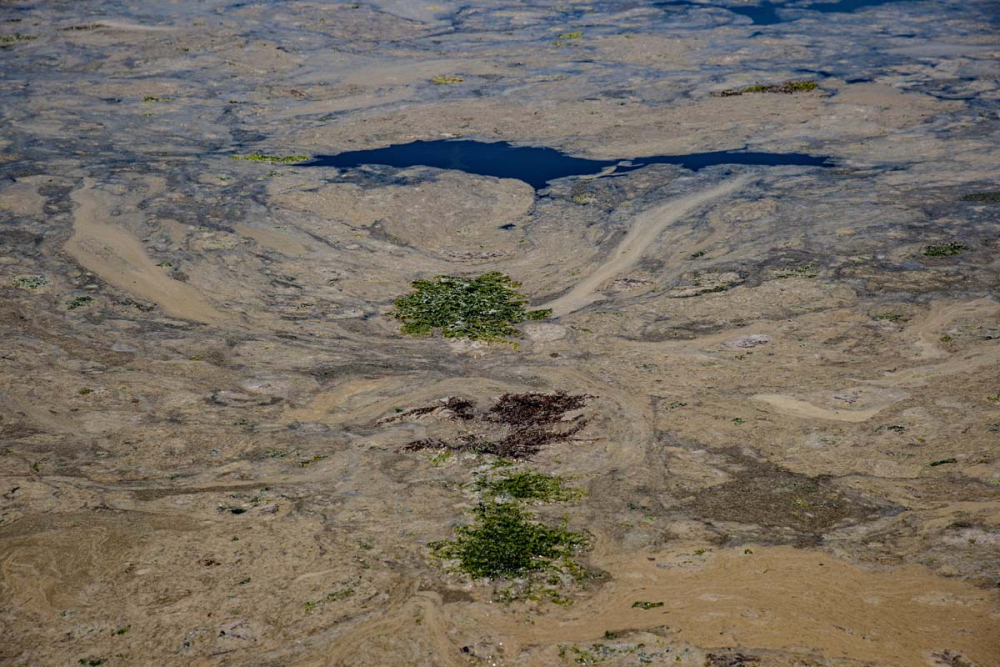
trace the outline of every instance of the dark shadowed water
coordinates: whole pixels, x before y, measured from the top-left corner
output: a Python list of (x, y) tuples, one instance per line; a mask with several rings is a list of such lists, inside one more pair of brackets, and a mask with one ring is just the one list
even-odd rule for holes
[(558, 178), (597, 174), (613, 166), (615, 174), (625, 173), (653, 164), (674, 164), (693, 171), (712, 166), (725, 164), (773, 166), (832, 166), (829, 158), (799, 153), (784, 153), (725, 151), (642, 157), (625, 160), (596, 160), (574, 157), (551, 148), (513, 146), (505, 142), (482, 142), (470, 140), (437, 140), (412, 142), (378, 149), (346, 152), (334, 155), (321, 155), (303, 166), (321, 166), (348, 169), (366, 165), (385, 165), (400, 168), (422, 166), (457, 170), (479, 175), (523, 180), (537, 190), (545, 187), (547, 183)]
[(734, 13), (750, 18), (754, 25), (771, 25), (780, 23), (787, 19), (778, 14), (778, 10), (791, 9), (814, 11), (822, 13), (850, 13), (858, 10), (908, 0), (844, 0), (828, 2), (800, 3), (773, 3), (766, 0), (754, 5), (737, 5), (702, 3), (691, 0), (666, 0), (655, 4), (659, 6), (677, 6), (722, 8)]

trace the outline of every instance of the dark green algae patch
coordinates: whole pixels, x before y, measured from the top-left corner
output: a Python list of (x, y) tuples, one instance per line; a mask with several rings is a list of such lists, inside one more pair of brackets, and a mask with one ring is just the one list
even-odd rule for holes
[(792, 94), (800, 92), (809, 92), (818, 89), (818, 83), (811, 80), (790, 80), (779, 84), (757, 84), (740, 89), (728, 89), (712, 94), (721, 97), (727, 97), (738, 96), (746, 94), (763, 93), (773, 93)]
[(479, 504), (474, 511), (475, 524), (458, 527), (454, 540), (431, 544), (433, 554), (439, 558), (456, 560), (457, 569), (476, 579), (516, 578), (544, 571), (567, 572), (573, 573), (581, 568), (573, 560), (574, 555), (588, 546), (589, 540), (585, 534), (569, 530), (564, 526), (550, 526), (540, 523), (517, 503), (488, 500)]
[(543, 319), (551, 315), (551, 310), (527, 310), (528, 299), (517, 291), (521, 284), (500, 272), (492, 271), (473, 278), (443, 275), (427, 280), (417, 280), (411, 283), (414, 291), (395, 300), (391, 315), (402, 322), (401, 333), (417, 336), (426, 336), (439, 329), (444, 337), (510, 343), (505, 339), (521, 335), (517, 325), (529, 320)]
[(518, 471), (504, 470), (497, 478), (482, 474), (474, 485), (480, 499), (472, 513), (473, 523), (456, 528), (454, 539), (430, 544), (432, 554), (439, 559), (451, 561), (450, 569), (475, 579), (504, 580), (505, 584), (494, 590), (494, 599), (507, 602), (517, 599), (548, 599), (561, 605), (573, 601), (566, 594), (567, 589), (588, 579), (592, 574), (574, 558), (589, 547), (591, 540), (587, 533), (568, 529), (565, 518), (555, 525), (545, 523), (525, 507), (528, 503), (572, 502), (584, 495), (582, 490), (567, 487), (561, 477), (527, 470)]
[(475, 485), (480, 491), (491, 497), (505, 497), (520, 501), (561, 502), (576, 500), (584, 495), (581, 490), (567, 487), (564, 479), (557, 476), (529, 471), (519, 471), (494, 479), (489, 479), (482, 475)]
[(305, 162), (311, 160), (310, 156), (300, 155), (279, 156), (260, 153), (255, 152), (247, 155), (232, 155), (231, 158), (235, 160), (257, 162), (272, 164), (291, 164)]

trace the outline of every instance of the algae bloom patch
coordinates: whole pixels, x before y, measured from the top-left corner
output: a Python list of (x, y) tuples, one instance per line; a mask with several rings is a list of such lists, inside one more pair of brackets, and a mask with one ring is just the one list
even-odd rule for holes
[(268, 164), (290, 164), (308, 161), (311, 157), (304, 155), (292, 155), (286, 156), (272, 155), (260, 153), (253, 153), (246, 155), (234, 155), (230, 157), (235, 160), (267, 163)]
[(484, 502), (475, 511), (476, 524), (457, 528), (456, 540), (431, 544), (434, 554), (441, 558), (457, 560), (459, 569), (474, 578), (499, 578), (516, 577), (543, 570), (573, 569), (572, 555), (587, 546), (588, 540), (584, 534), (570, 531), (562, 527), (551, 527), (534, 521), (532, 516), (514, 503)]
[(729, 97), (757, 93), (775, 93), (792, 94), (800, 92), (809, 92), (818, 89), (818, 83), (811, 80), (802, 80), (800, 81), (791, 80), (778, 84), (758, 84), (739, 89), (728, 89), (714, 93), (713, 96), (724, 97)]
[(474, 278), (441, 275), (429, 280), (418, 280), (411, 283), (414, 291), (395, 300), (392, 316), (402, 322), (402, 333), (410, 335), (428, 335), (437, 329), (447, 338), (464, 338), (472, 340), (499, 341), (521, 334), (516, 325), (528, 320), (542, 319), (551, 314), (549, 310), (526, 310), (527, 298), (516, 290), (521, 286), (504, 273), (489, 272)]

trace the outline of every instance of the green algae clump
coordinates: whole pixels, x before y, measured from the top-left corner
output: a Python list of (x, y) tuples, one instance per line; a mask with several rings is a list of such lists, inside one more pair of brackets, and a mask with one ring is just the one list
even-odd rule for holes
[(542, 319), (551, 314), (550, 310), (526, 310), (527, 298), (516, 291), (521, 285), (505, 274), (493, 271), (471, 278), (441, 275), (429, 280), (417, 280), (411, 283), (414, 292), (396, 299), (392, 316), (402, 322), (402, 333), (410, 335), (428, 335), (438, 328), (446, 338), (464, 338), (472, 340), (498, 341), (521, 334), (516, 325), (528, 320)]
[(9, 34), (0, 35), (0, 48), (7, 48), (17, 43), (32, 41), (38, 39), (38, 35), (33, 35), (17, 33)]
[(765, 93), (774, 93), (793, 94), (799, 92), (809, 92), (818, 88), (818, 83), (811, 80), (790, 80), (779, 84), (758, 84), (738, 89), (727, 89), (713, 94), (713, 95), (723, 97), (739, 96), (744, 94)]
[(431, 80), (434, 85), (447, 85), (460, 83), (464, 82), (464, 78), (456, 75), (436, 75)]
[(950, 243), (937, 245), (927, 245), (923, 254), (929, 257), (945, 257), (958, 255), (969, 248), (961, 243), (951, 242)]
[(988, 191), (986, 192), (979, 192), (966, 194), (962, 197), (962, 201), (986, 204), (996, 204), (1000, 203), (1000, 191)]
[(43, 275), (25, 275), (16, 277), (11, 281), (14, 287), (25, 290), (36, 290), (48, 284), (48, 280)]
[(664, 602), (660, 601), (656, 602), (644, 601), (637, 601), (633, 603), (632, 608), (637, 608), (641, 609), (646, 610), (662, 607), (664, 606)]
[(487, 502), (479, 505), (475, 511), (476, 524), (458, 528), (453, 541), (435, 543), (431, 546), (435, 555), (441, 558), (457, 560), (459, 569), (474, 578), (509, 578), (522, 576), (544, 570), (573, 569), (572, 554), (588, 545), (586, 535), (559, 527), (555, 528), (533, 521), (531, 515), (513, 503)]
[(304, 162), (310, 160), (309, 156), (302, 155), (280, 156), (257, 153), (253, 153), (246, 155), (235, 155), (231, 156), (233, 160), (238, 160), (267, 163), (270, 164), (286, 164)]
[(505, 496), (520, 501), (531, 500), (545, 502), (559, 502), (575, 500), (584, 494), (581, 490), (566, 487), (563, 479), (556, 476), (528, 471), (521, 471), (496, 479), (480, 478), (477, 483), (477, 487), (491, 497)]

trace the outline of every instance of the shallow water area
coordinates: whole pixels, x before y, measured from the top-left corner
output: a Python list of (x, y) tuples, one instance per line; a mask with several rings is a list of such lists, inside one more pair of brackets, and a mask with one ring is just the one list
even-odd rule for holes
[(537, 190), (543, 189), (552, 181), (563, 177), (596, 175), (606, 171), (608, 175), (620, 175), (654, 164), (672, 164), (693, 171), (719, 165), (796, 166), (828, 167), (833, 165), (829, 158), (801, 153), (779, 153), (744, 151), (717, 151), (679, 155), (661, 155), (618, 160), (596, 160), (571, 156), (551, 148), (512, 145), (506, 142), (485, 142), (469, 140), (435, 140), (393, 145), (384, 148), (346, 152), (334, 155), (321, 155), (301, 166), (351, 169), (366, 165), (383, 165), (400, 168), (421, 166), (460, 171), (477, 175), (517, 179), (527, 183)]
[(665, 2), (657, 2), (655, 6), (702, 7), (720, 8), (751, 19), (752, 25), (773, 25), (795, 20), (802, 17), (798, 12), (789, 17), (785, 10), (801, 10), (826, 14), (841, 13), (851, 13), (888, 4), (918, 1), (916, 0), (842, 0), (831, 2), (780, 2), (776, 3), (765, 1), (753, 5), (741, 4), (721, 4), (703, 3), (692, 0), (669, 0)]

